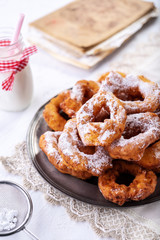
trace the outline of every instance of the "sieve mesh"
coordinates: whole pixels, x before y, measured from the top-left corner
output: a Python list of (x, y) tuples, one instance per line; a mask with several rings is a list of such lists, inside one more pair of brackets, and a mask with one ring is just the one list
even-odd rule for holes
[(17, 223), (15, 228), (9, 231), (4, 231), (0, 232), (0, 236), (8, 235), (16, 232), (22, 229), (27, 222), (31, 216), (32, 212), (32, 202), (30, 197), (26, 191), (20, 186), (12, 182), (2, 181), (0, 181), (0, 208), (4, 208), (13, 209), (18, 211)]

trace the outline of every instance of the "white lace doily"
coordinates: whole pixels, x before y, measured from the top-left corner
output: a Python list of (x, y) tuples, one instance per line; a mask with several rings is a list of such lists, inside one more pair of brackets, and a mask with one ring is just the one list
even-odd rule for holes
[[(122, 209), (118, 208), (109, 208), (99, 207), (84, 203), (70, 197), (62, 193), (47, 183), (39, 174), (28, 157), (25, 142), (16, 146), (15, 153), (12, 157), (0, 157), (0, 160), (9, 172), (22, 176), (24, 180), (24, 185), (29, 189), (37, 190), (43, 192), (47, 200), (52, 204), (57, 205), (59, 204), (65, 207), (71, 217), (78, 221), (88, 221), (99, 236), (104, 237), (113, 237), (120, 240), (156, 240), (160, 239), (160, 227), (156, 223), (137, 214), (129, 208)], [(136, 50), (124, 56), (122, 61), (110, 64), (110, 69), (116, 69), (120, 71), (129, 72), (135, 71), (139, 73), (143, 72), (147, 76), (155, 81), (159, 82), (160, 70), (159, 64), (160, 58), (160, 38), (160, 34), (151, 37), (145, 44), (139, 45)]]
[(0, 160), (9, 172), (22, 176), (24, 180), (24, 186), (29, 189), (35, 190), (39, 190), (45, 194), (45, 198), (51, 203), (55, 205), (59, 204), (65, 207), (67, 211), (71, 217), (78, 221), (89, 221), (93, 228), (97, 233), (99, 235), (103, 237), (111, 236), (121, 240), (141, 240), (139, 239), (151, 240), (160, 239), (160, 232), (156, 226), (153, 222), (137, 215), (133, 211), (129, 209), (118, 209), (99, 207), (95, 206), (79, 201), (68, 196), (62, 193), (58, 190), (53, 187), (44, 180), (39, 174), (33, 165), (31, 161), (28, 156), (26, 148), (26, 142), (16, 146), (15, 153), (12, 157), (0, 157)]

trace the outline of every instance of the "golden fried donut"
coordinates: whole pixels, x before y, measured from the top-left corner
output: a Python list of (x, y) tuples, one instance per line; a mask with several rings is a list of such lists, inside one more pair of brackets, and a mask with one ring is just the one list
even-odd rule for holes
[[(77, 125), (79, 133), (80, 136), (84, 145), (93, 146), (106, 146), (110, 144), (116, 139), (120, 137), (124, 129), (125, 125), (126, 118), (126, 114), (125, 110), (120, 102), (111, 92), (100, 91), (96, 94), (89, 100), (83, 105), (77, 113)], [(96, 118), (99, 113), (100, 113), (102, 109), (106, 109), (106, 115), (103, 122), (97, 122)], [(110, 119), (109, 117), (107, 113), (110, 113)]]
[(75, 117), (76, 115), (76, 113), (84, 103), (94, 95), (99, 89), (99, 83), (98, 85), (95, 81), (81, 80), (74, 85), (72, 90), (71, 90), (70, 94), (67, 99), (64, 100), (60, 105), (60, 106), (65, 113), (71, 118)]
[(96, 147), (92, 147), (84, 146), (84, 145), (79, 137), (77, 127), (76, 120), (75, 118), (70, 120), (66, 123), (66, 124), (62, 133), (59, 139), (58, 146), (59, 151), (66, 163), (70, 166), (75, 170), (77, 170), (86, 171), (94, 176), (98, 176), (105, 172), (107, 169), (112, 167), (112, 159), (104, 149), (104, 148), (100, 146)]
[(92, 177), (90, 176), (92, 175), (87, 172), (83, 171), (76, 171), (71, 167), (67, 164), (61, 156), (58, 150), (58, 140), (62, 132), (54, 132), (48, 131), (42, 135), (41, 136), (39, 141), (39, 145), (42, 150), (47, 156), (52, 165), (54, 165), (57, 170), (63, 173), (68, 174), (74, 176), (78, 178), (85, 179)]
[(127, 117), (125, 129), (120, 138), (114, 141), (111, 145), (107, 147), (107, 149), (111, 157), (115, 159), (122, 159), (130, 161), (139, 161), (142, 157), (146, 148), (157, 140), (160, 139), (160, 120), (158, 116), (154, 113), (152, 113), (146, 112), (148, 113), (143, 113), (128, 115)]
[(115, 94), (116, 97), (120, 99), (120, 100), (123, 104), (128, 114), (144, 112), (153, 112), (158, 108), (159, 104), (160, 94), (160, 90), (157, 84), (153, 82), (152, 82), (143, 76), (141, 75), (137, 77), (133, 75), (125, 75), (124, 73), (116, 72), (112, 71), (102, 75), (98, 81), (100, 83), (102, 83), (102, 88)]
[[(108, 170), (105, 174), (100, 176), (98, 179), (98, 186), (104, 198), (121, 206), (122, 205), (127, 201), (133, 200), (136, 201), (142, 200), (146, 198), (154, 192), (157, 182), (157, 178), (155, 174), (151, 171), (145, 170), (143, 169), (139, 166), (133, 163), (128, 162), (118, 160), (120, 161), (114, 161), (113, 166), (113, 168)], [(134, 180), (127, 186), (124, 184), (118, 184), (116, 181), (121, 174), (129, 174), (133, 176), (134, 176)]]
[(61, 116), (59, 112), (60, 112), (60, 103), (64, 101), (68, 96), (69, 95), (69, 91), (65, 91), (61, 93), (56, 97), (54, 98), (47, 104), (46, 104), (45, 108), (43, 112), (43, 116), (49, 127), (53, 130), (58, 131), (62, 131), (66, 122), (66, 119)]
[[(99, 79), (97, 80), (98, 83), (102, 84), (102, 82), (106, 80), (106, 78), (111, 72), (107, 72), (101, 75)], [(114, 72), (119, 73), (122, 77), (126, 77), (126, 74), (118, 71), (114, 71)], [(113, 71), (112, 71), (113, 72)]]
[(146, 169), (153, 170), (158, 168), (159, 166), (160, 168), (160, 141), (157, 142), (151, 145), (147, 148), (146, 149), (143, 156), (137, 163), (137, 164)]

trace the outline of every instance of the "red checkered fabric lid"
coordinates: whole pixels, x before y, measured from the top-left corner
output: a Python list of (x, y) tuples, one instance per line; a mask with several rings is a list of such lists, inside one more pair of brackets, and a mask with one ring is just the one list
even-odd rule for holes
[[(37, 50), (36, 46), (31, 46), (27, 48), (26, 48), (23, 50), (21, 58), (18, 60), (5, 60), (1, 61), (0, 59), (0, 72), (4, 73), (7, 72), (11, 72), (11, 74), (7, 79), (3, 80), (2, 85), (2, 89), (7, 91), (11, 91), (13, 87), (14, 79), (16, 73), (19, 72), (27, 66), (29, 59), (29, 57), (33, 54), (37, 52)], [(9, 40), (3, 40), (1, 41), (0, 42), (0, 47), (3, 47), (11, 45)]]

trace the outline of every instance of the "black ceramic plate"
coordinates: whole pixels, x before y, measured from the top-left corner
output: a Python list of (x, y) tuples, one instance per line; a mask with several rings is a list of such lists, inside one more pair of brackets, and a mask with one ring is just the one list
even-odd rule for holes
[[(100, 206), (109, 207), (118, 207), (118, 205), (108, 201), (103, 197), (98, 188), (97, 183), (98, 178), (94, 177), (88, 180), (81, 180), (66, 174), (63, 174), (56, 170), (54, 166), (49, 162), (45, 154), (40, 150), (39, 145), (39, 139), (42, 134), (48, 130), (50, 130), (43, 118), (42, 114), (44, 107), (47, 103), (38, 110), (30, 124), (27, 135), (27, 149), (31, 160), (38, 171), (43, 178), (50, 184), (64, 193), (72, 197), (82, 201), (88, 203)], [(139, 202), (134, 201), (128, 202), (123, 205), (123, 207), (136, 206), (142, 205), (154, 202), (160, 200), (160, 174), (158, 177), (158, 183), (155, 192), (143, 201), (137, 201)]]

